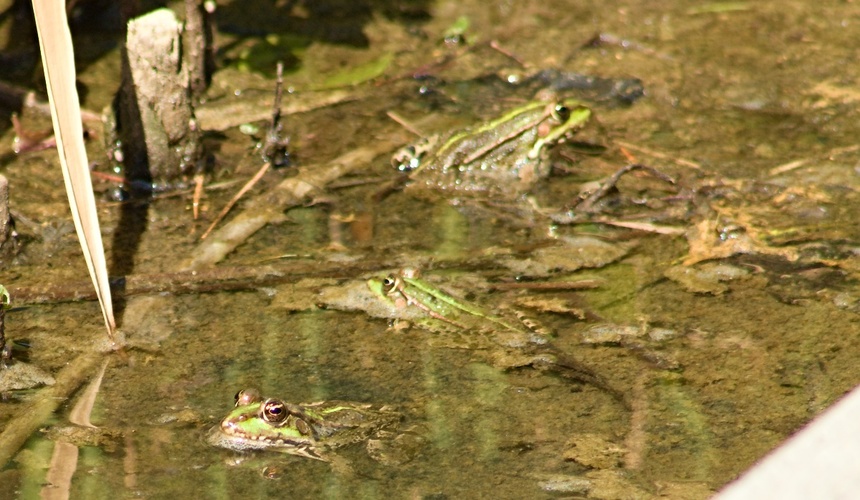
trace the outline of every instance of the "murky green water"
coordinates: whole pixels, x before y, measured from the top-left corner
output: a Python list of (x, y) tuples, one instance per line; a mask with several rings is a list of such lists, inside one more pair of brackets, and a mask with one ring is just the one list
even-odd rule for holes
[[(126, 305), (122, 328), (133, 348), (111, 357), (92, 420), (96, 425), (121, 431), (112, 444), (82, 447), (71, 487), (72, 497), (262, 496), (460, 498), (646, 497), (703, 498), (725, 484), (857, 383), (860, 334), (856, 285), (858, 196), (855, 68), (852, 36), (858, 8), (845, 2), (668, 2), (656, 8), (652, 2), (435, 2), (380, 2), (324, 23), (324, 12), (298, 1), (290, 11), (262, 12), (253, 22), (229, 4), (222, 9), (224, 58), (238, 57), (239, 47), (261, 43), (252, 35), (289, 29), (305, 38), (287, 80), (300, 89), (348, 67), (394, 56), (380, 86), (357, 86), (354, 100), (286, 119), (297, 164), (323, 162), (376, 140), (407, 135), (384, 114), (390, 110), (431, 132), (493, 115), (530, 92), (471, 78), (496, 73), (528, 72), (498, 51), (482, 46), (430, 72), (443, 81), (416, 81), (406, 76), (461, 49), (443, 47), (440, 34), (462, 14), (471, 20), (466, 38), (474, 43), (493, 40), (534, 68), (554, 67), (611, 78), (642, 78), (648, 94), (629, 108), (595, 104), (598, 125), (583, 131), (584, 138), (610, 146), (605, 154), (570, 163), (568, 174), (553, 176), (533, 193), (542, 206), (560, 206), (577, 195), (581, 182), (606, 178), (626, 163), (620, 143), (639, 160), (680, 179), (677, 191), (645, 177), (626, 176), (619, 185), (626, 205), (606, 207), (613, 214), (649, 213), (651, 221), (688, 229), (712, 220), (727, 238), (753, 237), (749, 253), (716, 260), (737, 274), (734, 279), (691, 282), (664, 276), (689, 253), (687, 238), (594, 225), (558, 226), (507, 204), (452, 204), (394, 193), (378, 204), (368, 198), (391, 173), (384, 156), (357, 172), (318, 204), (288, 211), (286, 221), (265, 227), (220, 265), (254, 265), (274, 256), (296, 253), (308, 272), (342, 262), (334, 277), (350, 284), (372, 270), (424, 263), (430, 275), (483, 276), (498, 281), (516, 274), (486, 257), (512, 250), (523, 259), (549, 244), (550, 229), (560, 237), (590, 234), (628, 250), (620, 260), (599, 268), (551, 274), (551, 280), (599, 279), (603, 285), (591, 291), (473, 292), (486, 305), (527, 296), (585, 310), (585, 319), (547, 311), (537, 315), (559, 333), (554, 344), (608, 379), (630, 401), (629, 409), (600, 389), (530, 368), (504, 371), (490, 365), (488, 352), (441, 347), (422, 329), (394, 330), (389, 321), (333, 308), (298, 311), (296, 280), (255, 291), (133, 297)], [(294, 402), (339, 399), (395, 405), (426, 442), (412, 462), (392, 467), (374, 462), (359, 445), (341, 451), (352, 472), (307, 459), (268, 453), (245, 456), (206, 445), (204, 434), (230, 409), (235, 392), (248, 386)], [(20, 257), (0, 270), (0, 282), (11, 287), (88, 279), (69, 221), (52, 150), (8, 159), (0, 171), (11, 180), (13, 209), (36, 223), (18, 226), (27, 245)], [(31, 339), (30, 361), (54, 372), (104, 334), (94, 302), (31, 306), (7, 314), (7, 336)], [(170, 271), (194, 249), (199, 234), (236, 188), (208, 193), (202, 222), (191, 221), (189, 195), (160, 199), (151, 204), (133, 261), (113, 264), (142, 275)], [(3, 472), (1, 496), (29, 496), (43, 485), (52, 442), (37, 434)], [(216, 170), (220, 178), (249, 177), (260, 162), (246, 153), (251, 140), (231, 130), (220, 141)], [(117, 80), (82, 70), (93, 109), (102, 106)], [(591, 328), (603, 323), (633, 327), (638, 337), (589, 344)], [(122, 217), (118, 203), (99, 203), (109, 246)], [(0, 404), (0, 425), (9, 421), (30, 395), (16, 393)], [(118, 55), (110, 51), (88, 65), (93, 70), (113, 67)], [(235, 84), (216, 78), (213, 96), (229, 94)], [(268, 88), (272, 82), (250, 75), (242, 87)], [(613, 35), (601, 46), (582, 48), (597, 33)], [(264, 183), (270, 187), (290, 173), (273, 172)], [(332, 222), (332, 214), (357, 216), (358, 222)], [(338, 236), (345, 249), (326, 248)], [(66, 407), (52, 424), (64, 423)]]

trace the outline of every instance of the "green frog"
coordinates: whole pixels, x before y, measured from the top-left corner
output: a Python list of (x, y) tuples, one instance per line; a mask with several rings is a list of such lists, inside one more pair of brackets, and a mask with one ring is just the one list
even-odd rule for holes
[(402, 317), (416, 321), (431, 331), (446, 332), (450, 331), (473, 332), (480, 334), (492, 332), (494, 342), (505, 347), (520, 348), (533, 344), (540, 345), (545, 344), (552, 333), (519, 313), (507, 314), (495, 314), (465, 300), (456, 298), (418, 276), (418, 271), (411, 269), (405, 269), (397, 273), (390, 274), (383, 278), (370, 278), (367, 283), (371, 291), (378, 297), (390, 302), (397, 311), (409, 312), (409, 306), (413, 306), (411, 313)]
[(549, 174), (550, 168), (545, 158), (547, 148), (570, 137), (573, 133), (587, 123), (592, 111), (578, 100), (563, 99), (553, 102), (533, 101), (510, 111), (498, 118), (480, 125), (429, 137), (398, 150), (392, 158), (392, 164), (401, 171), (408, 172), (410, 183), (406, 190), (427, 189), (473, 195), (516, 196), (526, 191)]
[(377, 458), (373, 452), (380, 450), (379, 443), (375, 438), (388, 432), (400, 422), (402, 415), (388, 406), (376, 407), (369, 404), (339, 401), (327, 401), (303, 404), (294, 404), (273, 398), (263, 398), (255, 389), (246, 389), (237, 393), (235, 407), (207, 437), (210, 444), (239, 451), (256, 450), (271, 450), (328, 462), (332, 459), (327, 455), (327, 451), (351, 444), (365, 442), (371, 455)]
[(446, 292), (418, 276), (416, 271), (407, 269), (381, 278), (370, 278), (366, 284), (373, 294), (389, 304), (397, 318), (407, 319), (430, 331), (448, 335), (453, 330), (469, 348), (486, 349), (490, 351), (493, 364), (503, 369), (514, 368), (528, 365), (557, 372), (563, 376), (590, 384), (611, 394), (626, 406), (626, 400), (623, 394), (612, 386), (601, 376), (564, 353), (550, 343), (551, 332), (519, 313), (512, 315), (492, 312)]

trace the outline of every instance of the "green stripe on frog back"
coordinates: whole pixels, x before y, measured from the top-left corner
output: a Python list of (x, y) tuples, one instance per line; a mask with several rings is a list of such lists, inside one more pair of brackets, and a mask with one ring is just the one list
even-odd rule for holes
[[(444, 157), (451, 150), (461, 147), (464, 139), (474, 138), (476, 143), (485, 145), (486, 150), (498, 146), (497, 136), (520, 132), (535, 125), (547, 116), (540, 113), (548, 104), (541, 101), (535, 101), (512, 110), (501, 117), (478, 126), (461, 130), (448, 137), (435, 153), (437, 157)], [(478, 153), (473, 151), (469, 156), (469, 161), (473, 161), (482, 156), (488, 151)], [(460, 163), (467, 163), (465, 159)]]
[[(417, 278), (401, 277), (412, 289), (406, 294), (415, 296), (419, 291), (424, 297), (423, 303), (428, 304), (427, 296), (433, 299), (437, 304), (440, 302), (452, 308), (487, 320), (497, 324), (507, 329), (515, 331), (521, 331), (521, 329), (509, 323), (502, 318), (494, 315), (486, 311), (463, 300), (459, 300), (447, 294), (441, 290), (422, 280)], [(440, 314), (445, 315), (444, 311), (438, 311)]]
[[(418, 278), (401, 277), (411, 287), (445, 303), (454, 308), (468, 313), (482, 317), (490, 316), (485, 311), (462, 300), (458, 300), (432, 285)], [(411, 291), (406, 294), (414, 294), (416, 291)]]
[(568, 127), (557, 127), (551, 130), (548, 135), (538, 139), (533, 146), (528, 155), (529, 158), (536, 158), (540, 153), (543, 147), (547, 144), (552, 144), (560, 139), (564, 134), (568, 133), (572, 129), (585, 124), (589, 119), (591, 115), (591, 109), (584, 106), (579, 106), (572, 110), (570, 116), (567, 121)]

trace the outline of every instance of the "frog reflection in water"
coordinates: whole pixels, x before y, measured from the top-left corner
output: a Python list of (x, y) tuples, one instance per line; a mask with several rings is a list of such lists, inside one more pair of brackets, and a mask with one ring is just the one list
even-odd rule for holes
[(374, 295), (393, 306), (394, 315), (414, 321), (427, 330), (449, 336), (453, 332), (464, 347), (489, 350), (494, 366), (505, 369), (530, 365), (534, 367), (553, 371), (562, 376), (590, 384), (610, 394), (627, 407), (627, 400), (622, 393), (610, 385), (603, 377), (559, 350), (548, 341), (549, 332), (519, 313), (510, 315), (493, 313), (467, 301), (453, 296), (417, 276), (417, 271), (408, 269), (382, 278), (372, 278), (366, 283)]
[(328, 401), (303, 404), (293, 404), (274, 398), (262, 398), (256, 390), (248, 389), (237, 393), (235, 407), (210, 434), (209, 440), (211, 444), (239, 451), (256, 450), (271, 450), (324, 461), (331, 461), (326, 452), (343, 446), (367, 441), (369, 450), (375, 437), (400, 422), (401, 414), (388, 407), (377, 407), (367, 404), (338, 401)]
[(400, 149), (392, 158), (392, 164), (401, 171), (408, 172), (409, 184), (406, 190), (427, 189), (460, 194), (489, 195), (512, 198), (528, 190), (536, 182), (549, 174), (550, 168), (545, 158), (547, 148), (568, 138), (588, 121), (592, 111), (573, 98), (552, 102), (534, 101), (512, 110), (500, 117), (480, 125), (430, 137)]

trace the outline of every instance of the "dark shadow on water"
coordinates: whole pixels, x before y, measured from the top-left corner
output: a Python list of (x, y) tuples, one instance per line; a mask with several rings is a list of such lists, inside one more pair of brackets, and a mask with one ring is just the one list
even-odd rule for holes
[(138, 252), (142, 236), (146, 232), (148, 221), (148, 214), (150, 203), (149, 199), (133, 199), (121, 205), (121, 212), (119, 221), (114, 233), (112, 243), (111, 261), (109, 267), (109, 275), (114, 279), (113, 292), (116, 298), (114, 302), (114, 309), (117, 319), (117, 326), (121, 326), (122, 320), (122, 313), (125, 307), (125, 277), (133, 273), (135, 258)]
[(320, 41), (366, 47), (369, 41), (363, 31), (364, 26), (376, 12), (390, 18), (410, 22), (419, 22), (429, 18), (429, 0), (334, 0), (312, 1), (292, 0), (285, 2), (255, 1), (251, 2), (235, 2), (219, 7), (216, 15), (219, 30), (250, 37), (264, 36), (270, 34), (281, 34), (304, 37)]

